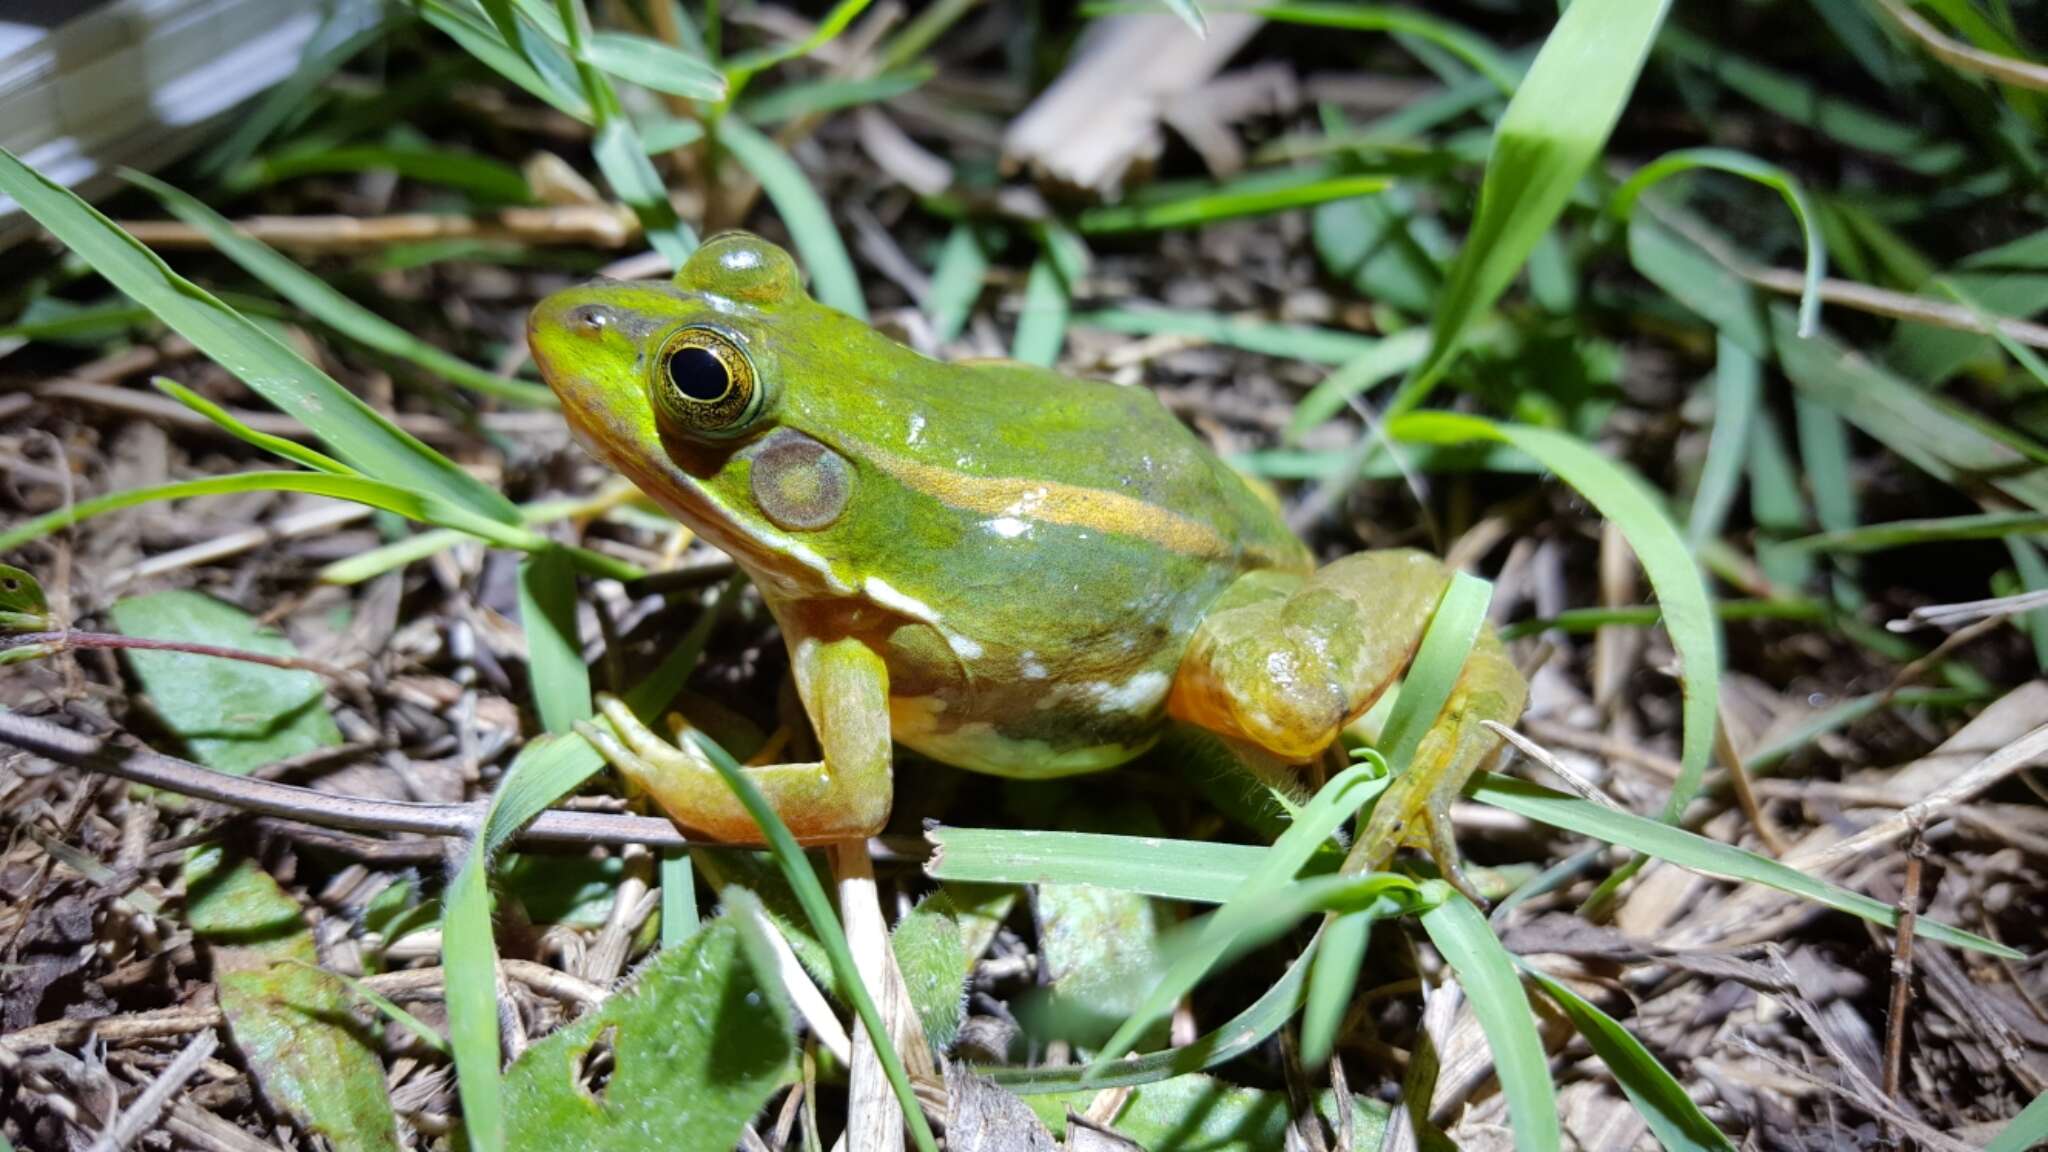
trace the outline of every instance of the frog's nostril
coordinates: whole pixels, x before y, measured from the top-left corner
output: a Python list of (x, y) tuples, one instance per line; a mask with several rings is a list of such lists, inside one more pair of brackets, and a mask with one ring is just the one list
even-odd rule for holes
[(572, 325), (589, 333), (601, 332), (611, 325), (613, 318), (609, 310), (597, 305), (585, 305), (572, 310), (569, 320)]

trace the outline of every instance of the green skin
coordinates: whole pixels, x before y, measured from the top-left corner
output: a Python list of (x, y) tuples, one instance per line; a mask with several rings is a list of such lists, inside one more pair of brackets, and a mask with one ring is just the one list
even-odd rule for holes
[[(1317, 571), (1275, 509), (1147, 392), (1008, 362), (940, 364), (809, 298), (787, 253), (753, 236), (733, 232), (708, 240), (670, 283), (596, 283), (549, 296), (531, 314), (528, 340), (583, 445), (746, 569), (781, 624), (824, 761), (749, 769), (796, 835), (813, 843), (873, 834), (887, 818), (891, 739), (956, 767), (1017, 776), (1059, 775), (1114, 767), (1145, 751), (1174, 718), (1214, 730), (1264, 765), (1313, 758), (1402, 671), (1448, 578), (1439, 563), (1415, 553), (1361, 554)], [(639, 726), (614, 699), (602, 704), (614, 730), (586, 732), (683, 826), (720, 840), (757, 841), (758, 831), (705, 763)], [(1432, 737), (1439, 766), (1416, 761), (1430, 793), (1456, 790), (1494, 744), (1476, 720), (1516, 718), (1523, 686), (1489, 632)], [(676, 339), (718, 344), (754, 382), (709, 406), (678, 391)], [(1382, 831), (1389, 853), (1442, 808), (1426, 801)]]

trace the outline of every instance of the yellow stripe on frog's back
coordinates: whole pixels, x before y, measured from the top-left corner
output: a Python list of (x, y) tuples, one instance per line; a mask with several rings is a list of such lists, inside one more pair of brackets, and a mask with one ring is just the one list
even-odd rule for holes
[(863, 443), (862, 456), (910, 488), (930, 496), (953, 508), (1000, 519), (1008, 516), (1021, 524), (1043, 522), (1095, 529), (1103, 533), (1145, 540), (1181, 555), (1216, 559), (1232, 553), (1231, 543), (1205, 524), (1125, 494), (1038, 479), (975, 476), (939, 466), (894, 456)]

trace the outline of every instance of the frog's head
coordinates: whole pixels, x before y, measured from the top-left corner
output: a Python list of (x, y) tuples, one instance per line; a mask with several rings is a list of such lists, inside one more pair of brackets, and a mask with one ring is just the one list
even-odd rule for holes
[(813, 545), (849, 506), (856, 477), (852, 462), (828, 444), (831, 426), (861, 419), (833, 398), (856, 385), (862, 366), (909, 353), (870, 328), (809, 298), (789, 253), (753, 235), (731, 231), (704, 242), (670, 283), (599, 282), (556, 293), (537, 304), (528, 321), (528, 339), (541, 374), (562, 402), (566, 418), (585, 448), (760, 576), (796, 589), (835, 579)]

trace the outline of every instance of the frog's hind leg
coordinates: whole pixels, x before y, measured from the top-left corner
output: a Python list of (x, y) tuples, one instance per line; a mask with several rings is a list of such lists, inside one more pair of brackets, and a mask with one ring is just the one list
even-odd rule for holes
[[(1179, 718), (1255, 744), (1299, 764), (1327, 749), (1344, 725), (1364, 712), (1407, 667), (1450, 578), (1436, 557), (1410, 550), (1350, 555), (1302, 579), (1259, 571), (1241, 578), (1210, 611), (1189, 644), (1168, 707)], [(1355, 867), (1378, 869), (1404, 844), (1428, 848), (1449, 878), (1463, 887), (1447, 812), (1466, 782), (1500, 743), (1483, 721), (1515, 722), (1526, 700), (1526, 687), (1495, 633), (1483, 628), (1448, 702), (1422, 741), (1410, 766), (1379, 801), (1349, 861)]]
[[(742, 769), (801, 843), (823, 843), (872, 836), (885, 824), (893, 800), (886, 669), (877, 653), (855, 640), (799, 643), (792, 662), (799, 690), (816, 728), (823, 759), (816, 762), (749, 766)], [(605, 694), (598, 703), (607, 725), (585, 724), (578, 728), (612, 766), (651, 796), (683, 828), (721, 843), (762, 843), (762, 832), (733, 792), (696, 746), (681, 736), (685, 725), (680, 716), (670, 717), (678, 738), (673, 745), (648, 728), (618, 698)]]

